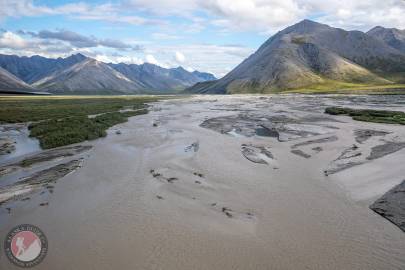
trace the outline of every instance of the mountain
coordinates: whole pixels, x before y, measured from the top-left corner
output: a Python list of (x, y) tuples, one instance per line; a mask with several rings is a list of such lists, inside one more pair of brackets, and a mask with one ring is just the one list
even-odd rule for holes
[(405, 30), (401, 30), (394, 28), (386, 28), (379, 26), (377, 26), (366, 33), (369, 35), (384, 42), (390, 46), (396, 49), (405, 53)]
[(204, 72), (194, 71), (191, 73), (196, 76), (202, 81), (209, 81), (216, 80), (216, 78), (213, 74)]
[(276, 92), (291, 89), (309, 88), (326, 89), (352, 86), (353, 84), (370, 85), (388, 84), (393, 83), (385, 78), (386, 74), (405, 71), (405, 54), (382, 41), (360, 31), (347, 31), (308, 20), (304, 20), (279, 32), (266, 41), (256, 52), (245, 60), (224, 77), (216, 81), (199, 83), (187, 89), (186, 92), (197, 93), (265, 93)]
[(88, 58), (64, 70), (58, 71), (49, 76), (42, 79), (33, 84), (33, 87), (38, 89), (45, 90), (55, 93), (112, 93), (123, 93), (130, 94), (139, 93), (144, 89), (143, 85), (126, 77), (106, 64), (90, 58)]
[(22, 80), (28, 84), (31, 84), (53, 73), (70, 67), (86, 59), (84, 55), (80, 54), (76, 54), (66, 58), (60, 58), (54, 59), (38, 56), (24, 57), (26, 56), (21, 57), (14, 55), (0, 55), (0, 66), (6, 70)]
[[(212, 74), (199, 72), (200, 71), (189, 72), (181, 67), (169, 69), (163, 68), (156, 65), (146, 63), (141, 65), (123, 64), (106, 64), (80, 54), (72, 55), (66, 58), (62, 58), (52, 59), (39, 56), (25, 57), (21, 57), (14, 55), (0, 55), (0, 68), (13, 75), (14, 80), (18, 79), (27, 84), (24, 86), (37, 91), (48, 91), (52, 93), (77, 93), (90, 94), (97, 93), (101, 94), (116, 93), (136, 94), (139, 93), (173, 93), (189, 87), (198, 82), (217, 79)], [(0, 79), (0, 84), (12, 86), (13, 84), (10, 76), (2, 76)]]
[(181, 67), (169, 69), (164, 68), (151, 64), (147, 63), (140, 65), (119, 63), (121, 64), (114, 64), (110, 63), (109, 65), (116, 70), (132, 80), (137, 81), (144, 85), (145, 89), (154, 92), (163, 92), (169, 90), (182, 90), (199, 82), (217, 79), (212, 74), (197, 72), (199, 71), (189, 72)]
[(27, 84), (26, 83), (4, 69), (0, 67), (0, 91), (32, 91), (33, 89)]

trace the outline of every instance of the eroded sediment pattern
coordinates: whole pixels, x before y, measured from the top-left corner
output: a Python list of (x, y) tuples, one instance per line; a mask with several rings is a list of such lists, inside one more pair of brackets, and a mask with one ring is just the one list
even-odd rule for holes
[[(0, 186), (8, 197), (0, 207), (0, 233), (6, 234), (11, 227), (22, 222), (37, 224), (52, 238), (52, 249), (40, 269), (176, 269), (334, 269), (403, 269), (405, 264), (405, 233), (401, 232), (403, 194), (401, 185), (405, 174), (404, 126), (357, 122), (349, 117), (324, 115), (324, 109), (329, 106), (404, 110), (403, 97), (369, 96), (317, 96), (283, 95), (276, 96), (200, 96), (162, 101), (152, 104), (149, 114), (130, 118), (128, 122), (112, 127), (105, 138), (75, 146), (28, 154), (1, 164), (2, 171)], [(0, 269), (9, 267), (4, 260), (0, 260)], [(22, 187), (33, 188), (34, 192), (26, 192)]]

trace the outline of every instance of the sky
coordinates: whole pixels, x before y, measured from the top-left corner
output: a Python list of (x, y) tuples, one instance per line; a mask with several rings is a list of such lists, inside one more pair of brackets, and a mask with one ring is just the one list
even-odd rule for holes
[(84, 1), (62, 0), (0, 0), (0, 53), (24, 56), (39, 55), (47, 57), (65, 57), (78, 52), (104, 62), (141, 64), (147, 62), (168, 68), (182, 66), (188, 70), (196, 70), (210, 72), (219, 77), (223, 76), (256, 50), (260, 45), (277, 32), (304, 19), (309, 19), (348, 30), (366, 31), (377, 25), (405, 29), (405, 0), (244, 0), (124, 0), (116, 1), (100, 0)]

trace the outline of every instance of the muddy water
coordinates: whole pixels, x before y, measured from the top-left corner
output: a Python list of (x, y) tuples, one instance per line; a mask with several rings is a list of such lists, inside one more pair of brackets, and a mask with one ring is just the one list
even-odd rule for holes
[[(94, 142), (94, 149), (83, 161), (83, 167), (63, 178), (56, 184), (52, 195), (39, 195), (27, 201), (13, 202), (10, 215), (0, 207), (0, 231), (2, 238), (15, 224), (30, 223), (40, 227), (47, 235), (49, 242), (49, 252), (45, 260), (35, 269), (302, 269), (405, 269), (405, 234), (395, 226), (368, 208), (371, 203), (405, 178), (404, 158), (405, 151), (401, 150), (375, 160), (366, 160), (372, 148), (388, 141), (399, 142), (405, 135), (404, 127), (355, 122), (349, 118), (325, 116), (321, 113), (326, 105), (341, 103), (364, 107), (371, 106), (366, 98), (360, 99), (303, 96), (247, 97), (235, 96), (229, 97), (206, 96), (158, 102), (149, 114), (131, 118), (129, 122), (112, 128), (108, 137)], [(271, 152), (265, 164), (252, 162), (241, 153), (243, 145)], [(373, 129), (390, 132), (385, 136), (371, 138), (361, 144), (357, 144), (354, 134), (356, 129)], [(362, 164), (326, 176), (324, 171), (340, 164), (343, 151), (348, 161)], [(262, 125), (271, 128), (276, 121), (275, 126), (283, 140), (255, 132)], [(3, 255), (0, 259), (0, 269), (15, 269)], [(356, 143), (361, 156), (345, 151)], [(291, 153), (292, 149), (300, 150), (311, 157), (305, 158)], [(284, 126), (275, 119), (294, 119)], [(395, 108), (404, 110), (403, 104), (397, 102)], [(337, 140), (320, 139), (335, 136)], [(49, 205), (42, 207), (38, 205), (46, 201)], [(122, 135), (114, 134), (118, 128)]]
[(0, 164), (1, 164), (24, 155), (36, 152), (41, 150), (38, 139), (32, 138), (29, 137), (29, 131), (26, 125), (16, 124), (6, 125), (0, 126), (0, 137), (11, 140), (14, 144), (15, 148), (10, 154), (6, 155), (0, 155)]

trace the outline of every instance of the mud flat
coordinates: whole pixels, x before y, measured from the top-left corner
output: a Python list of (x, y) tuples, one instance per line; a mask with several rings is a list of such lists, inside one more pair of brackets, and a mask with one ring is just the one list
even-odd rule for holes
[(355, 136), (356, 142), (360, 143), (360, 144), (375, 136), (384, 136), (389, 134), (389, 132), (376, 130), (362, 129), (358, 129), (360, 130), (355, 130), (354, 134)]
[[(18, 194), (0, 205), (0, 235), (4, 235), (15, 225), (26, 223), (34, 224), (43, 230), (50, 243), (49, 253), (39, 269), (164, 269), (173, 270), (194, 269), (198, 270), (257, 269), (351, 269), (392, 270), (405, 269), (405, 234), (401, 229), (401, 208), (394, 204), (401, 192), (394, 188), (403, 182), (405, 173), (404, 126), (358, 122), (346, 116), (324, 115), (325, 107), (340, 106), (365, 109), (382, 107), (405, 112), (404, 97), (330, 96), (283, 95), (277, 96), (196, 96), (152, 103), (149, 114), (137, 116), (108, 130), (108, 137), (90, 142), (92, 149), (77, 153), (67, 156), (56, 152), (46, 158), (40, 156), (27, 156), (2, 164), (17, 166), (16, 170), (1, 176), (0, 187), (9, 189), (18, 185), (41, 186), (37, 193)], [(386, 198), (387, 203), (377, 205), (387, 213), (383, 218), (369, 207), (388, 192), (395, 194)], [(0, 260), (0, 269), (16, 269), (6, 260)], [(294, 154), (294, 150), (308, 154), (307, 158)], [(388, 219), (395, 211), (396, 223)], [(24, 158), (29, 166), (21, 166)]]
[(12, 140), (8, 138), (0, 138), (0, 155), (2, 155), (9, 154), (15, 150), (15, 142)]
[(371, 209), (380, 215), (389, 220), (396, 225), (403, 231), (405, 232), (405, 179), (401, 184), (395, 187), (389, 191), (385, 194), (379, 199), (370, 206)]
[(28, 156), (27, 156), (16, 162), (5, 165), (0, 167), (0, 176), (3, 176), (21, 169), (35, 165), (41, 163), (73, 156), (87, 151), (93, 147), (90, 145), (76, 145), (74, 146), (62, 147), (44, 151)]
[(269, 147), (257, 145), (247, 144), (242, 144), (241, 149), (241, 151), (244, 157), (250, 161), (254, 163), (270, 165), (270, 164), (274, 166), (274, 168), (277, 168), (277, 163)]
[(38, 172), (28, 177), (22, 179), (14, 184), (0, 189), (0, 204), (3, 204), (8, 201), (13, 200), (21, 199), (22, 197), (35, 192), (39, 192), (42, 188), (42, 190), (48, 185), (52, 183), (56, 183), (56, 181), (70, 173), (75, 170), (81, 166), (81, 160), (73, 160), (66, 163), (60, 164), (55, 166)]
[(380, 145), (375, 146), (371, 149), (371, 153), (370, 154), (367, 158), (368, 160), (372, 160), (377, 159), (396, 152), (402, 150), (404, 147), (405, 149), (405, 142), (399, 142), (401, 143), (395, 142), (387, 142), (387, 143)]

